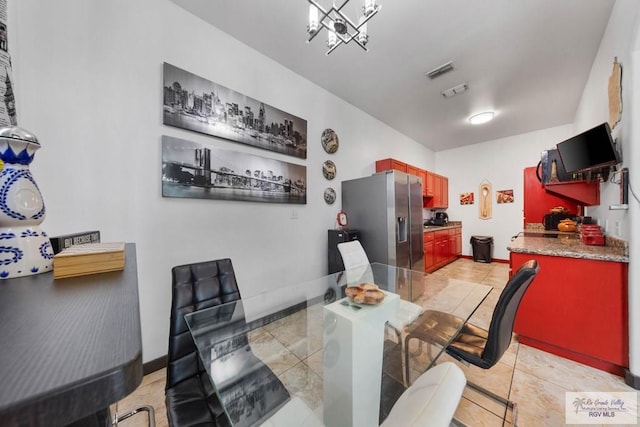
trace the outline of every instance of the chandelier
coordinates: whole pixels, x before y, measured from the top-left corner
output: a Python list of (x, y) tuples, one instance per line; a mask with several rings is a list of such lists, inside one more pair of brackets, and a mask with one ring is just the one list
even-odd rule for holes
[(331, 8), (327, 11), (319, 4), (314, 0), (308, 0), (309, 4), (309, 23), (307, 27), (307, 31), (310, 36), (307, 43), (311, 42), (321, 31), (324, 27), (327, 31), (327, 40), (326, 44), (329, 49), (326, 54), (328, 55), (340, 45), (353, 41), (367, 52), (366, 44), (368, 43), (367, 23), (382, 7), (376, 4), (374, 0), (365, 0), (362, 9), (363, 14), (357, 19), (357, 24), (346, 16), (343, 10), (345, 6), (350, 0), (346, 0), (337, 8), (334, 0)]

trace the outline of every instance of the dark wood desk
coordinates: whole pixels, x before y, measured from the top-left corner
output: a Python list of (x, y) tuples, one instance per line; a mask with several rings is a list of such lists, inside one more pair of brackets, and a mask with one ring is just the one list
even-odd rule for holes
[(135, 245), (129, 242), (126, 246), (126, 265), (123, 271), (54, 280), (53, 272), (7, 280), (0, 280), (0, 426), (40, 426), (65, 425), (103, 410), (135, 389), (142, 380), (142, 353)]

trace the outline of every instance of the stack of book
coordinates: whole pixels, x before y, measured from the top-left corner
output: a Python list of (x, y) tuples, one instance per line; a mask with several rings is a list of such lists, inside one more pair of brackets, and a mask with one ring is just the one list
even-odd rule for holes
[(53, 269), (54, 279), (63, 278), (114, 271), (123, 270), (125, 265), (125, 246), (124, 242), (117, 242), (115, 243), (91, 243), (72, 246), (55, 255), (53, 259)]

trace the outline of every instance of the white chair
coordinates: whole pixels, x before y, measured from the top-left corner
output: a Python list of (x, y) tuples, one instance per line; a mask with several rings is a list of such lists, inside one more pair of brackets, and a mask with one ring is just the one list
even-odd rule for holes
[(392, 408), (388, 416), (380, 427), (411, 427), (415, 426), (448, 427), (452, 420), (463, 393), (466, 383), (466, 379), (462, 370), (452, 362), (445, 362), (426, 371), (406, 390), (402, 394)]
[(340, 243), (337, 246), (342, 258), (345, 269), (346, 279), (348, 285), (353, 285), (365, 282), (373, 282), (373, 276), (368, 258), (364, 250), (359, 241), (356, 240), (352, 241)]
[[(359, 240), (340, 243), (337, 246), (343, 260), (348, 285), (366, 282), (374, 282), (369, 260)], [(400, 299), (398, 309), (394, 317), (389, 320), (388, 324), (394, 331), (401, 346), (403, 363), (405, 363), (404, 353), (405, 351), (404, 344), (405, 340), (401, 336), (406, 327), (415, 321), (424, 311), (423, 307), (412, 302)], [(408, 378), (403, 378), (406, 385), (408, 385)], [(405, 369), (403, 365), (403, 377)]]

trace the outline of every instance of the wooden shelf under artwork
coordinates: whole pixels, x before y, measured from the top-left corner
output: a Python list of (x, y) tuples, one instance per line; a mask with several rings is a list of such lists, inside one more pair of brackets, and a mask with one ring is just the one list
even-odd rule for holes
[(549, 183), (545, 184), (545, 191), (574, 200), (584, 206), (592, 206), (600, 204), (600, 182), (575, 181), (564, 181), (566, 182)]

